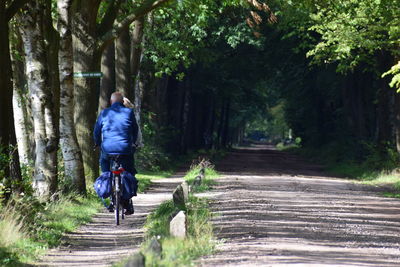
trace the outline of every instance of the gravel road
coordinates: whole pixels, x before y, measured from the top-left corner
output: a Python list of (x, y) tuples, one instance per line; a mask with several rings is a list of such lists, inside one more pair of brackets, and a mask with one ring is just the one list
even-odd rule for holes
[(270, 147), (257, 145), (251, 148), (235, 150), (216, 167), (223, 175), (218, 184), (208, 196), (211, 200), (211, 207), (215, 216), (213, 222), (217, 238), (223, 242), (218, 247), (217, 254), (200, 259), (197, 264), (201, 266), (400, 266), (400, 200), (385, 198), (379, 195), (380, 189), (358, 184), (353, 182), (324, 175), (320, 166), (308, 163), (296, 156), (274, 150)]

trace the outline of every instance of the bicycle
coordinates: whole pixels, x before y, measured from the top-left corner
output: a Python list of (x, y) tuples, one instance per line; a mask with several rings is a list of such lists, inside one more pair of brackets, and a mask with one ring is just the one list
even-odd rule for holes
[(124, 169), (119, 161), (120, 157), (120, 155), (116, 154), (118, 155), (109, 154), (108, 156), (111, 162), (112, 182), (112, 194), (111, 198), (114, 206), (115, 220), (116, 225), (120, 225), (120, 217), (119, 215), (121, 210), (121, 218), (124, 219), (124, 210), (123, 206), (121, 202), (121, 199), (123, 187), (123, 183), (121, 175), (125, 170)]

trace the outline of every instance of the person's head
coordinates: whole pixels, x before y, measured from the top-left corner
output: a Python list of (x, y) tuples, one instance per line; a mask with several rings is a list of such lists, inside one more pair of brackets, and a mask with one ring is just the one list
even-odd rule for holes
[(110, 100), (111, 104), (111, 105), (118, 102), (119, 103), (123, 104), (124, 100), (122, 99), (124, 99), (123, 95), (119, 92), (116, 92), (112, 93)]

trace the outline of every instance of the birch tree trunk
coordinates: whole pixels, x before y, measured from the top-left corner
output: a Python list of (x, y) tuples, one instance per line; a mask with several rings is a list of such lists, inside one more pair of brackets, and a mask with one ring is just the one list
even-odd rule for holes
[[(14, 40), (12, 43), (12, 51), (16, 51), (15, 53), (11, 53), (12, 60), (13, 80), (13, 103), (14, 121), (16, 138), (18, 146), (18, 151), (20, 163), (26, 165), (30, 164), (29, 160), (33, 158), (32, 148), (34, 143), (32, 136), (33, 132), (32, 127), (33, 127), (30, 117), (29, 119), (30, 114), (28, 111), (29, 101), (26, 82), (22, 42), (21, 37), (17, 29), (13, 29), (14, 36)], [(14, 54), (19, 53), (19, 58)]]
[(142, 75), (140, 75), (140, 67), (144, 52), (142, 48), (143, 47), (144, 25), (144, 16), (134, 22), (134, 30), (132, 36), (131, 58), (130, 61), (131, 66), (130, 66), (132, 78), (132, 82), (134, 89), (134, 97), (135, 115), (138, 125), (138, 137), (136, 143), (138, 147), (143, 147), (144, 145), (143, 135), (141, 129), (141, 105), (143, 96), (143, 92), (144, 84)]
[(82, 156), (78, 143), (76, 133), (74, 121), (74, 101), (73, 66), (73, 54), (71, 28), (71, 19), (70, 12), (72, 0), (57, 0), (57, 7), (59, 15), (58, 28), (60, 36), (59, 63), (60, 87), (60, 142), (63, 155), (65, 172), (66, 179), (70, 180), (73, 190), (82, 194), (86, 194), (86, 189), (84, 171)]
[(33, 187), (35, 188), (37, 195), (44, 197), (48, 197), (56, 191), (57, 171), (57, 162), (54, 162), (53, 152), (57, 150), (54, 148), (53, 131), (54, 121), (52, 110), (48, 110), (48, 102), (52, 101), (50, 92), (49, 75), (47, 65), (43, 29), (42, 25), (43, 21), (43, 13), (44, 7), (36, 1), (32, 1), (28, 3), (25, 13), (19, 16), (19, 21), (21, 25), (21, 35), (23, 40), (26, 59), (26, 70), (29, 93), (32, 105), (32, 111), (34, 126), (35, 152), (35, 169), (33, 181)]

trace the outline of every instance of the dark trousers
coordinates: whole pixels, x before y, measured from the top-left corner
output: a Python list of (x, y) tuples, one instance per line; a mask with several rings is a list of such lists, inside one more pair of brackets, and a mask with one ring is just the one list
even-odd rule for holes
[[(132, 154), (124, 155), (120, 155), (119, 160), (119, 161), (124, 169), (134, 175), (137, 173), (135, 168), (134, 165), (134, 157), (133, 152)], [(100, 157), (100, 162), (101, 170), (103, 173), (111, 170), (111, 160), (109, 159), (107, 154), (102, 151)]]

